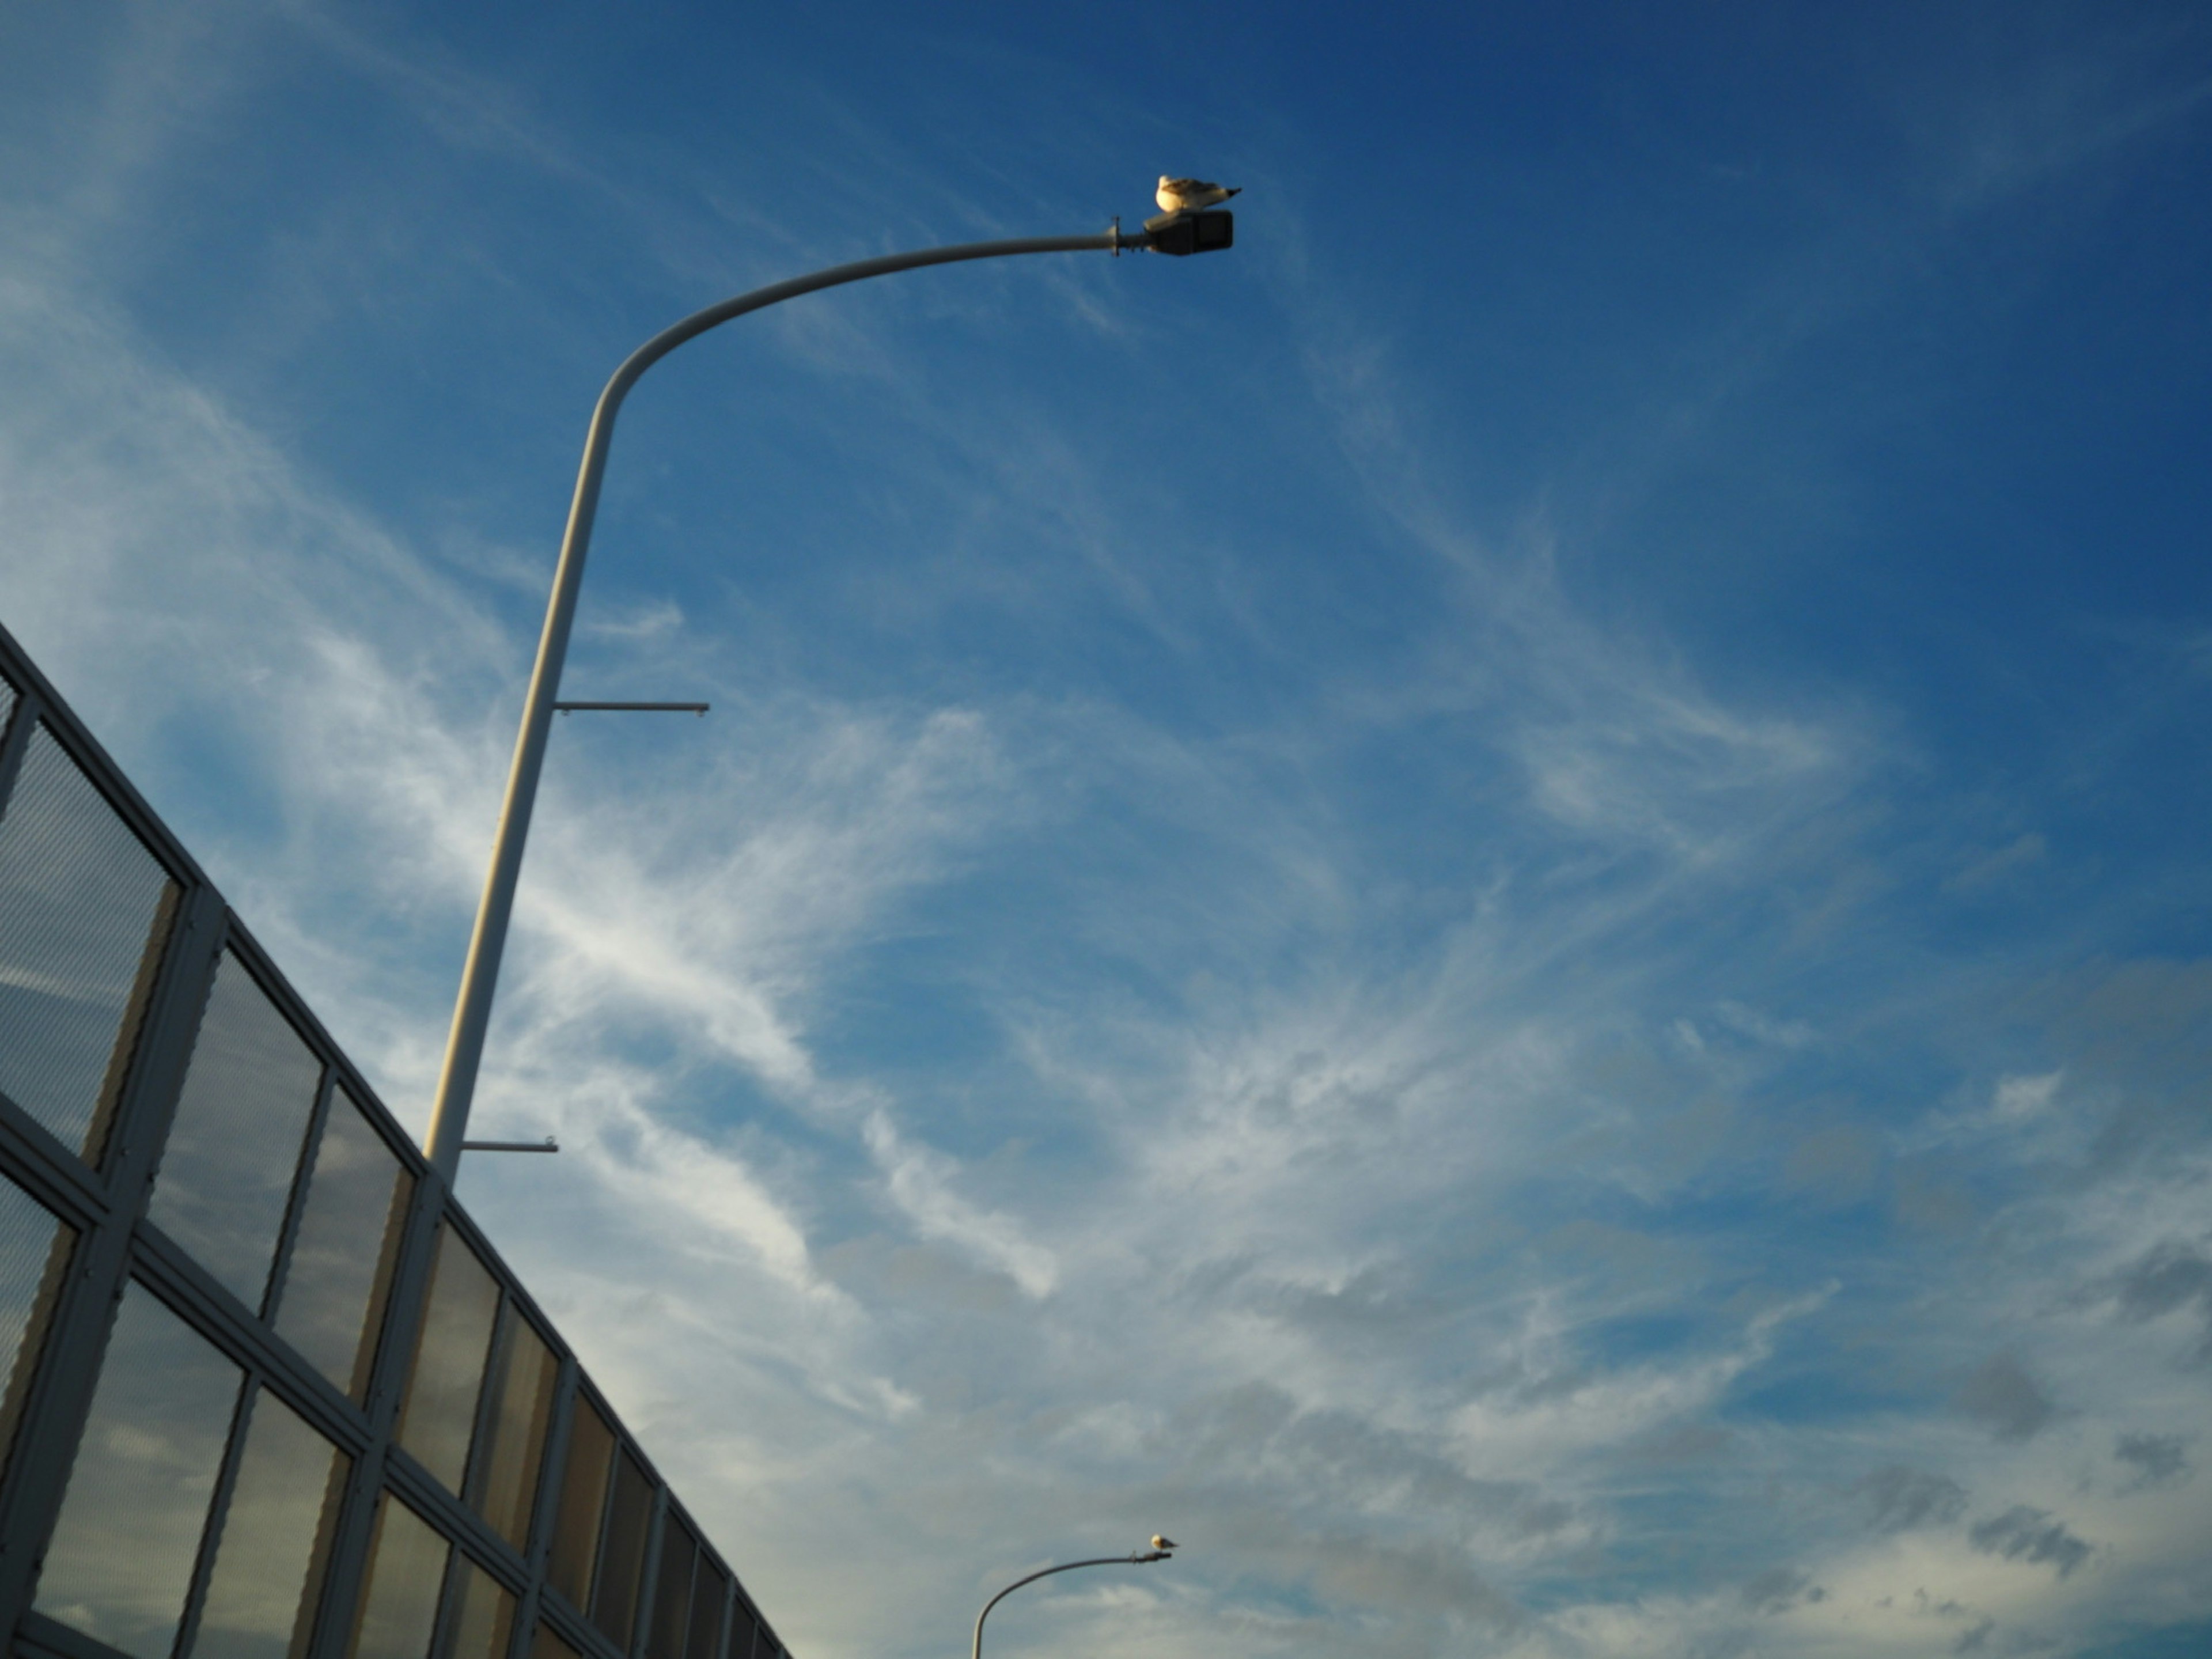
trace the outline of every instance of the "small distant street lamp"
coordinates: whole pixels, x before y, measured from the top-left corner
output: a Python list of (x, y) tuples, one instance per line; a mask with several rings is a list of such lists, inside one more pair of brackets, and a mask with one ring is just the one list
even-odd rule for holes
[(1045, 1577), (1082, 1568), (1114, 1565), (1141, 1565), (1172, 1559), (1173, 1542), (1156, 1534), (1151, 1549), (1121, 1556), (1081, 1560), (1047, 1568), (1015, 1581), (989, 1598), (976, 1620), (970, 1659), (980, 1659), (984, 1622), (994, 1607), (1013, 1591)]
[[(1045, 252), (1149, 251), (1179, 257), (1226, 249), (1234, 244), (1233, 216), (1229, 211), (1184, 208), (1147, 220), (1142, 233), (1123, 233), (1117, 220), (1104, 234), (1002, 240), (935, 247), (840, 265), (754, 290), (702, 310), (649, 338), (619, 366), (602, 392), (592, 419), (512, 764), (489, 868), (467, 957), (426, 1144), (429, 1163), (449, 1185), (457, 1173), (551, 720), (556, 709), (704, 710), (704, 705), (590, 702), (560, 703), (557, 694), (617, 414), (629, 392), (648, 368), (678, 347), (738, 316), (804, 295), (857, 281), (931, 265)], [(1218, 201), (1234, 192), (1202, 185), (1201, 201)]]

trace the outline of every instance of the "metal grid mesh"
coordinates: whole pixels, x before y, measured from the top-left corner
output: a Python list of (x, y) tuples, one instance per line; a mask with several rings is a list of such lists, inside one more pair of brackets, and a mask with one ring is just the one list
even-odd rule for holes
[(758, 1625), (750, 1611), (741, 1600), (732, 1607), (728, 1638), (727, 1659), (751, 1659), (758, 1642)]
[(406, 1505), (386, 1493), (380, 1503), (368, 1573), (349, 1659), (422, 1659), (431, 1644), (450, 1546), (444, 1537)]
[(321, 1075), (320, 1062), (233, 952), (225, 952), (198, 1035), (150, 1204), (149, 1217), (252, 1310), (259, 1312)]
[(491, 1444), (477, 1503), (479, 1512), (520, 1552), (525, 1549), (559, 1372), (556, 1357), (520, 1316), (510, 1311), (507, 1349), (490, 1430)]
[(516, 1599), (465, 1555), (456, 1586), (458, 1606), (453, 1615), (454, 1635), (447, 1650), (446, 1659), (505, 1659), (516, 1609)]
[(616, 1459), (615, 1491), (611, 1503), (601, 1553), (600, 1571), (591, 1613), (592, 1621), (608, 1639), (627, 1652), (631, 1645), (653, 1501), (653, 1487), (643, 1468), (624, 1446)]
[(398, 1442), (450, 1491), (459, 1493), (465, 1473), (500, 1298), (497, 1282), (450, 1225), (441, 1230), (430, 1291), (398, 1433)]
[(264, 1389), (257, 1397), (192, 1645), (194, 1653), (210, 1659), (294, 1659), (304, 1651), (350, 1462), (341, 1451)]
[(356, 1401), (364, 1399), (412, 1182), (357, 1103), (341, 1089), (334, 1096), (320, 1139), (276, 1319), (276, 1330)]
[(646, 1650), (647, 1659), (685, 1659), (685, 1645), (690, 1626), (690, 1595), (699, 1553), (695, 1538), (672, 1510), (664, 1522)]
[[(180, 1644), (230, 1659), (299, 1659), (309, 1641), (349, 1460), (264, 1387), (230, 1477), (219, 1480), (252, 1342), (206, 1331), (135, 1282), (125, 1293), (35, 1592), (39, 1608), (125, 1654), (168, 1659)], [(100, 1162), (184, 890), (42, 717), (0, 675), (0, 733), (15, 720), (22, 762), (0, 808), (0, 1091), (82, 1159)], [(324, 1062), (230, 955), (220, 967), (152, 1194), (149, 1219), (250, 1304), (259, 1304)], [(439, 1252), (398, 1436), (519, 1548), (525, 1539), (562, 1364), (517, 1314), (500, 1342), (483, 1470), (459, 1492), (500, 1283), (447, 1226)], [(339, 1092), (313, 1161), (275, 1328), (359, 1401), (364, 1395), (413, 1181), (383, 1139), (389, 1120)], [(547, 1581), (617, 1643), (645, 1636), (645, 1553), (659, 1486), (613, 1425), (580, 1397)], [(0, 1358), (9, 1361), (0, 1406), (0, 1472), (33, 1375), (46, 1318), (76, 1254), (76, 1232), (12, 1182), (0, 1178)], [(419, 1648), (451, 1540), (386, 1493), (365, 1546), (371, 1559), (348, 1625), (358, 1659)], [(720, 1645), (729, 1579), (672, 1511), (652, 1595), (650, 1647), (665, 1659), (712, 1659)], [(462, 1567), (441, 1626), (460, 1649), (503, 1651), (516, 1610), (514, 1597), (471, 1565)], [(755, 1618), (738, 1603), (728, 1659), (745, 1659), (757, 1644)], [(571, 1659), (568, 1645), (541, 1625), (532, 1658)], [(219, 1539), (207, 1532), (218, 1485), (226, 1496)]]
[(42, 723), (32, 737), (0, 826), (0, 1090), (81, 1157), (95, 1159), (132, 1048), (179, 890), (164, 869), (117, 815)]
[(571, 1421), (562, 1492), (548, 1566), (548, 1582), (580, 1613), (586, 1609), (596, 1563), (603, 1508), (616, 1442), (615, 1432), (588, 1399), (578, 1396)]
[(726, 1577), (702, 1553), (692, 1589), (690, 1626), (685, 1659), (718, 1659), (718, 1645), (728, 1585)]

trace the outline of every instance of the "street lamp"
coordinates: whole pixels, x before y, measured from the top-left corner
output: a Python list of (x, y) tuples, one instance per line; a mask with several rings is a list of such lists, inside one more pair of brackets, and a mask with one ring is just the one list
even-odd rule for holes
[(529, 825), (616, 417), (629, 390), (649, 368), (678, 347), (738, 316), (819, 289), (926, 266), (1024, 254), (1066, 252), (1143, 250), (1182, 256), (1226, 248), (1233, 243), (1233, 216), (1218, 210), (1172, 213), (1148, 221), (1143, 233), (1124, 234), (1118, 221), (1105, 233), (1090, 235), (1009, 240), (942, 246), (847, 264), (750, 291), (700, 311), (649, 338), (619, 366), (601, 393), (592, 418), (520, 726), (485, 887), (474, 927), (426, 1142), (428, 1161), (449, 1186), (456, 1176)]
[(1081, 1568), (1113, 1565), (1139, 1565), (1172, 1559), (1169, 1540), (1155, 1536), (1153, 1548), (1121, 1556), (1088, 1559), (1048, 1567), (1019, 1579), (1004, 1588), (987, 1601), (976, 1620), (970, 1659), (980, 1659), (981, 1638), (984, 1622), (993, 1607), (1015, 1590), (1045, 1577)]

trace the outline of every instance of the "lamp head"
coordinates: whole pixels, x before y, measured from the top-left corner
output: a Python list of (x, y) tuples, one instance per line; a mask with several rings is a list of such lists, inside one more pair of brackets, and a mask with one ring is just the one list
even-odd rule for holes
[(1234, 214), (1226, 210), (1211, 210), (1196, 211), (1185, 210), (1157, 216), (1146, 222), (1150, 246), (1153, 252), (1180, 257), (1227, 249), (1234, 245)]

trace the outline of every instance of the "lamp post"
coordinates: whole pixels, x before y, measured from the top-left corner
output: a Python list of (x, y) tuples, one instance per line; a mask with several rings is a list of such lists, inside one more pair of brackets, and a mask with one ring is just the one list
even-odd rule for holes
[(843, 264), (742, 294), (696, 313), (649, 338), (619, 366), (602, 392), (592, 417), (519, 734), (486, 882), (467, 956), (425, 1147), (430, 1163), (450, 1186), (457, 1173), (525, 847), (617, 414), (629, 392), (647, 370), (676, 348), (738, 316), (809, 293), (865, 279), (932, 265), (1028, 254), (1067, 252), (1145, 250), (1181, 256), (1231, 246), (1234, 221), (1227, 211), (1165, 214), (1137, 234), (1124, 234), (1119, 227), (1092, 235), (1010, 240), (940, 246)]
[(1079, 1569), (1111, 1565), (1139, 1565), (1172, 1559), (1170, 1549), (1157, 1547), (1121, 1556), (1087, 1559), (1048, 1567), (1019, 1579), (1002, 1589), (987, 1601), (976, 1620), (970, 1659), (980, 1659), (983, 1624), (993, 1607), (1015, 1590), (1047, 1576)]

